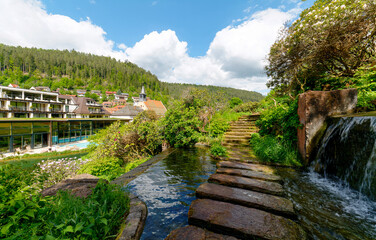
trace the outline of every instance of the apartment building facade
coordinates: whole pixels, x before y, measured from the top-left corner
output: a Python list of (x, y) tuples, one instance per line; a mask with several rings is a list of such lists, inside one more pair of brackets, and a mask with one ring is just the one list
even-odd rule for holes
[(107, 118), (110, 114), (103, 109), (102, 105), (98, 104), (91, 98), (71, 96), (67, 95), (59, 95), (58, 93), (34, 90), (30, 89), (24, 89), (13, 87), (8, 87), (0, 86), (0, 118)]

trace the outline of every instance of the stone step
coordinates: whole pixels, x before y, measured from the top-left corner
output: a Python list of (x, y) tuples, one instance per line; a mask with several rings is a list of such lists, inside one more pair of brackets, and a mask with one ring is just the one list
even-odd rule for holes
[(217, 162), (217, 167), (220, 168), (229, 168), (242, 169), (255, 171), (262, 172), (268, 174), (273, 174), (275, 171), (275, 169), (269, 166), (259, 164), (243, 163), (234, 162), (228, 161), (222, 161), (218, 163)]
[(214, 232), (230, 235), (243, 239), (270, 239), (293, 240), (302, 240), (306, 239), (306, 234), (300, 226), (293, 221), (261, 210), (212, 200), (208, 199), (197, 199), (192, 202), (188, 214), (188, 218), (189, 224), (206, 228)]
[(233, 132), (240, 133), (240, 134), (245, 132), (249, 133), (252, 132), (256, 132), (259, 130), (257, 129), (249, 129), (251, 128), (243, 129), (232, 129), (231, 128), (225, 133)]
[(225, 134), (224, 139), (246, 139), (248, 140), (252, 137), (249, 135), (244, 135), (240, 136), (234, 135), (226, 135)]
[(233, 125), (228, 129), (256, 129), (256, 127), (244, 125), (245, 126), (239, 125)]
[(252, 134), (258, 132), (254, 130), (248, 130), (246, 131), (230, 131), (225, 133), (224, 136), (224, 137), (231, 136), (229, 137), (234, 136), (241, 137), (245, 136), (250, 137), (251, 135)]
[(291, 218), (297, 218), (293, 207), (293, 203), (289, 200), (285, 198), (274, 196), (267, 194), (252, 191), (236, 188), (229, 187), (216, 184), (208, 183), (204, 183), (197, 188), (196, 193), (197, 198), (208, 198), (214, 200), (222, 201), (240, 205), (247, 207), (255, 208), (259, 209), (279, 215)]
[(189, 225), (189, 226), (182, 227), (174, 230), (164, 239), (167, 240), (216, 240), (237, 240), (239, 239), (231, 236), (219, 234), (194, 226)]
[(244, 147), (249, 146), (249, 145), (248, 141), (247, 143), (230, 143), (224, 142), (222, 145), (226, 147)]
[(249, 139), (239, 139), (241, 138), (237, 139), (230, 139), (226, 138), (221, 142), (224, 143), (235, 143), (248, 144), (249, 146)]
[(280, 176), (272, 174), (263, 174), (265, 173), (255, 171), (238, 169), (224, 168), (218, 168), (216, 171), (216, 173), (220, 174), (224, 174), (237, 176), (244, 177), (261, 180), (265, 181), (278, 182), (282, 182), (282, 180)]
[(274, 195), (281, 196), (284, 194), (284, 190), (282, 186), (279, 183), (254, 179), (249, 178), (230, 175), (224, 174), (213, 174), (209, 177), (208, 182), (213, 183), (215, 183), (227, 186), (245, 189), (263, 193)]
[(233, 126), (255, 126), (255, 124), (251, 122), (234, 122), (229, 125)]

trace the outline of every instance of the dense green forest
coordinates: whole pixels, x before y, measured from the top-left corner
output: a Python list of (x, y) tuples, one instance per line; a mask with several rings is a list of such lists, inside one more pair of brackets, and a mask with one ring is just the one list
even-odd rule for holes
[(262, 99), (262, 95), (256, 92), (235, 89), (210, 86), (202, 86), (183, 84), (172, 84), (159, 81), (157, 77), (151, 73), (130, 62), (123, 62), (112, 58), (82, 53), (72, 50), (71, 51), (49, 50), (7, 46), (0, 43), (0, 84), (5, 86), (11, 83), (18, 84), (22, 88), (29, 88), (33, 86), (48, 86), (53, 90), (60, 89), (60, 93), (64, 94), (73, 93), (75, 89), (98, 90), (103, 92), (108, 91), (120, 91), (129, 93), (132, 96), (137, 96), (143, 84), (145, 85), (146, 91), (149, 96), (154, 99), (161, 100), (166, 103), (172, 98), (180, 98), (182, 92), (186, 91), (191, 87), (197, 87), (201, 89), (206, 89), (210, 92), (217, 92), (222, 91), (226, 92), (225, 96), (229, 99), (233, 97), (238, 97), (245, 101), (257, 101)]
[(259, 101), (263, 99), (263, 97), (260, 93), (251, 91), (236, 89), (227, 87), (211, 86), (201, 85), (187, 84), (167, 83), (166, 85), (170, 94), (173, 98), (179, 98), (179, 96), (183, 96), (187, 89), (192, 88), (196, 88), (202, 90), (206, 90), (210, 93), (214, 93), (222, 91), (224, 92), (224, 97), (228, 99), (230, 99), (234, 97), (238, 97), (239, 98), (244, 102), (255, 101)]

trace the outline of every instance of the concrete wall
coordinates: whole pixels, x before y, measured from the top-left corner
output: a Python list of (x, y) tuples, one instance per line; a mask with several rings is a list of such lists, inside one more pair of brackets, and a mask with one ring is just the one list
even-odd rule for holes
[(299, 96), (299, 102), (298, 113), (300, 121), (304, 128), (298, 130), (298, 148), (306, 166), (315, 156), (317, 146), (326, 129), (326, 125), (325, 121), (327, 117), (335, 115), (351, 113), (354, 111), (357, 103), (357, 89), (345, 89), (347, 90), (325, 91), (309, 91), (304, 93)]

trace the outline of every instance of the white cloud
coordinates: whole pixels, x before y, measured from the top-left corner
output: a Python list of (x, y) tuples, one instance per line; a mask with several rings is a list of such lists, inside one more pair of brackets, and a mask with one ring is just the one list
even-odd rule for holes
[(237, 88), (260, 91), (264, 93), (268, 91), (265, 84), (267, 80), (264, 70), (267, 54), (271, 46), (277, 37), (279, 31), (285, 22), (294, 17), (297, 11), (296, 9), (289, 12), (284, 12), (279, 9), (268, 9), (263, 11), (257, 12), (237, 26), (229, 26), (218, 32), (210, 45), (206, 55), (202, 57), (193, 58), (188, 55), (187, 50), (187, 43), (178, 39), (175, 32), (171, 30), (163, 31), (161, 33), (153, 32), (147, 35), (133, 47), (127, 49), (126, 53), (129, 60), (154, 73), (163, 81), (172, 82), (206, 84), (233, 87)]
[(157, 75), (160, 80), (170, 82), (218, 85), (259, 91), (264, 93), (268, 91), (265, 85), (267, 78), (264, 72), (265, 60), (270, 47), (275, 40), (283, 23), (297, 15), (302, 10), (299, 8), (293, 9), (288, 12), (278, 9), (268, 9), (255, 13), (251, 17), (235, 20), (236, 24), (227, 27), (218, 32), (211, 43), (205, 56), (201, 57), (189, 57), (188, 52), (188, 43), (179, 39), (174, 31), (169, 29), (161, 32), (152, 32), (146, 35), (132, 47), (106, 39), (106, 32), (100, 27), (92, 23), (89, 19), (78, 21), (66, 16), (47, 13), (40, 1), (36, 0), (0, 0), (0, 42), (9, 45), (50, 49), (74, 49), (78, 51), (100, 55), (109, 56), (122, 60), (129, 60)]
[(49, 49), (74, 49), (78, 51), (100, 55), (110, 56), (124, 60), (125, 56), (123, 52), (113, 50), (114, 46), (114, 42), (105, 38), (106, 33), (102, 28), (91, 23), (89, 18), (83, 21), (78, 22), (69, 17), (55, 14), (48, 14), (40, 1), (34, 0), (0, 0), (0, 42), (4, 44), (17, 46), (42, 48)]

